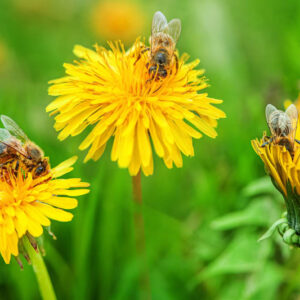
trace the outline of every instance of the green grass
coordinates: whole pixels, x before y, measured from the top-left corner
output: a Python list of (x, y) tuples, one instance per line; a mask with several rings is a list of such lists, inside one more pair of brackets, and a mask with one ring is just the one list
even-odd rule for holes
[[(267, 128), (263, 113), (267, 102), (281, 107), (285, 98), (296, 99), (298, 92), (300, 62), (299, 58), (300, 4), (299, 0), (283, 1), (279, 0), (225, 1), (220, 0), (162, 1), (140, 1), (149, 22), (155, 10), (162, 10), (168, 18), (180, 17), (184, 28), (178, 44), (179, 52), (188, 52), (192, 59), (199, 58), (211, 85), (207, 91), (211, 97), (225, 100), (220, 108), (226, 112), (228, 118), (219, 121), (218, 136), (215, 140), (206, 137), (194, 142), (195, 158), (184, 158), (183, 168), (168, 170), (160, 159), (156, 158), (154, 176), (142, 177), (143, 185), (147, 253), (153, 299), (173, 300), (190, 299), (291, 299), (299, 294), (297, 266), (299, 255), (295, 250), (291, 251), (278, 240), (257, 244), (256, 240), (280, 214), (282, 207), (274, 195), (261, 199), (267, 208), (255, 214), (266, 216), (266, 221), (231, 225), (230, 229), (218, 230), (211, 227), (212, 221), (232, 212), (248, 210), (253, 201), (253, 196), (247, 196), (242, 192), (245, 186), (264, 175), (263, 165), (250, 146), (250, 140), (261, 135)], [(46, 114), (45, 107), (52, 99), (47, 93), (48, 81), (63, 75), (62, 63), (73, 61), (72, 47), (77, 43), (91, 48), (95, 42), (105, 43), (91, 33), (87, 15), (95, 1), (67, 1), (68, 6), (57, 0), (42, 1), (51, 3), (52, 11), (45, 15), (24, 13), (16, 8), (16, 3), (23, 0), (1, 0), (0, 5), (0, 39), (7, 49), (6, 59), (0, 66), (0, 113), (14, 118), (34, 142), (42, 147), (54, 166), (73, 155), (80, 156), (72, 176), (78, 176), (91, 183), (91, 194), (79, 198), (79, 207), (74, 211), (75, 217), (71, 223), (64, 224), (53, 222), (52, 229), (59, 239), (54, 241), (45, 233), (46, 262), (59, 299), (138, 299), (141, 264), (136, 255), (133, 225), (133, 206), (131, 197), (131, 180), (127, 170), (119, 169), (106, 152), (99, 162), (82, 164), (84, 153), (79, 153), (78, 146), (85, 134), (59, 143), (52, 119)], [(37, 286), (31, 266), (26, 265), (23, 273), (13, 260), (10, 266), (0, 263), (0, 299), (39, 299)]]

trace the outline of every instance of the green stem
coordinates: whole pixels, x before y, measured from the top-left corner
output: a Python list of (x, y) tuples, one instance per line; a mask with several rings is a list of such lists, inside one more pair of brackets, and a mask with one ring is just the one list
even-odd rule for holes
[(137, 175), (132, 177), (133, 195), (133, 200), (135, 204), (135, 211), (134, 220), (136, 239), (136, 246), (138, 253), (139, 254), (143, 257), (145, 254), (145, 233), (144, 228), (143, 207), (142, 195), (141, 180), (141, 175), (140, 171)]
[(136, 238), (136, 245), (137, 253), (139, 257), (144, 264), (140, 280), (141, 290), (142, 294), (141, 299), (151, 300), (151, 291), (147, 263), (145, 240), (145, 231), (144, 226), (143, 207), (142, 195), (141, 178), (141, 171), (137, 175), (132, 177), (133, 199), (135, 206), (134, 223)]
[(43, 259), (40, 252), (36, 252), (29, 241), (27, 236), (24, 236), (23, 241), (24, 247), (28, 254), (30, 258), (33, 268), (35, 274), (37, 279), (42, 298), (45, 300), (56, 300), (55, 292), (54, 291), (48, 272)]
[(298, 235), (300, 234), (300, 208), (299, 197), (296, 192), (295, 187), (294, 189), (288, 181), (286, 186), (287, 190), (287, 196), (283, 198), (285, 198), (285, 200), (287, 208), (287, 216), (288, 222), (290, 227), (295, 230)]

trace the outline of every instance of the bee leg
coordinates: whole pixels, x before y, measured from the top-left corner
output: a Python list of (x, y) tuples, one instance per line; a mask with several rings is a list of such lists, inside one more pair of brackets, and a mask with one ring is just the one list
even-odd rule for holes
[(137, 65), (136, 64), (141, 57), (141, 53), (139, 53), (137, 58), (133, 65)]
[(159, 65), (153, 65), (149, 68), (148, 72), (151, 76), (152, 77), (145, 82), (148, 82), (154, 80), (156, 80), (158, 78), (159, 74)]
[(143, 54), (151, 49), (148, 47), (144, 48), (142, 51), (141, 49), (141, 54)]
[(264, 147), (270, 143), (270, 141), (268, 141), (266, 142), (261, 145), (260, 146), (260, 147)]
[(300, 143), (300, 141), (296, 139), (295, 138), (295, 143), (296, 141), (299, 145)]
[(155, 91), (152, 92), (155, 93), (159, 90), (160, 90), (161, 86), (162, 88), (162, 83)]
[(176, 68), (176, 74), (177, 74), (179, 67), (179, 63), (178, 58), (176, 54), (174, 54), (175, 58)]
[(263, 143), (260, 147), (264, 147), (269, 144), (273, 141), (273, 138), (270, 139), (270, 140)]
[(136, 64), (141, 57), (141, 54), (143, 54), (151, 49), (148, 47), (146, 48), (145, 48), (140, 51), (136, 60), (134, 63), (134, 66)]

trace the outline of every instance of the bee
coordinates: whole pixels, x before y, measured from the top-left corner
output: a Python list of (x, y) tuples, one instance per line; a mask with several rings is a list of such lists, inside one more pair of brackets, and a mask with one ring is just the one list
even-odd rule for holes
[(178, 58), (175, 52), (175, 48), (181, 32), (181, 21), (178, 19), (173, 19), (168, 24), (166, 17), (158, 10), (154, 15), (152, 23), (152, 32), (150, 38), (150, 48), (148, 47), (144, 48), (138, 56), (134, 64), (140, 59), (142, 53), (150, 50), (149, 57), (149, 62), (147, 65), (148, 70), (152, 77), (158, 79), (166, 77), (170, 68), (176, 63), (176, 70), (178, 70)]
[(297, 127), (298, 117), (298, 112), (296, 107), (293, 103), (287, 108), (285, 112), (277, 109), (274, 105), (268, 104), (266, 107), (266, 119), (272, 136), (271, 138), (267, 137), (268, 141), (265, 142), (260, 146), (263, 147), (272, 142), (276, 144), (283, 145), (293, 156), (294, 152), (294, 142), (300, 143), (296, 138), (295, 140), (295, 135)]
[(178, 19), (173, 19), (168, 23), (166, 18), (163, 13), (159, 11), (154, 14), (152, 25), (152, 31), (150, 39), (150, 56), (149, 73), (155, 75), (156, 73), (158, 78), (162, 77), (163, 78), (167, 76), (169, 68), (175, 63), (176, 65), (176, 71), (178, 68), (178, 59), (175, 50), (176, 44), (179, 38), (181, 31), (181, 21)]
[(0, 170), (4, 169), (8, 166), (15, 165), (15, 170), (16, 172), (21, 164), (26, 170), (24, 171), (33, 172), (33, 178), (35, 178), (49, 173), (50, 167), (48, 159), (44, 157), (44, 153), (37, 145), (33, 143), (16, 123), (10, 118), (8, 116), (2, 115), (1, 120), (5, 128), (0, 128)]

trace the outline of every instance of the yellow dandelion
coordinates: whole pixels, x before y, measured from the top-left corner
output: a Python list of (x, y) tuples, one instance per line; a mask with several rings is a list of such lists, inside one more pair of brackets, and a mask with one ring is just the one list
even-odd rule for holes
[(271, 143), (265, 147), (261, 147), (264, 139), (260, 140), (256, 140), (252, 141), (252, 145), (255, 151), (260, 157), (264, 163), (266, 171), (270, 176), (274, 185), (281, 193), (285, 201), (287, 211), (282, 218), (275, 222), (268, 232), (261, 238), (261, 240), (270, 236), (278, 226), (279, 231), (282, 236), (285, 243), (299, 247), (300, 247), (300, 145), (296, 143), (294, 145), (294, 155), (292, 156), (288, 150), (284, 146)]
[(136, 36), (142, 33), (145, 22), (145, 16), (142, 10), (137, 3), (129, 0), (125, 1), (102, 1), (97, 4), (93, 9), (91, 13), (91, 22), (92, 30), (100, 37), (104, 39), (122, 40), (127, 43), (129, 42), (133, 42)]
[(159, 157), (164, 160), (165, 165), (169, 168), (182, 166), (182, 154), (193, 157), (194, 153), (192, 138), (200, 139), (203, 133), (210, 137), (214, 138), (218, 135), (215, 129), (218, 119), (225, 117), (225, 113), (212, 105), (223, 101), (211, 98), (203, 91), (208, 85), (203, 75), (204, 71), (196, 69), (199, 59), (186, 64), (187, 54), (178, 58), (178, 69), (173, 65), (165, 78), (157, 80), (153, 79), (149, 73), (149, 54), (141, 50), (145, 47), (140, 41), (136, 41), (132, 48), (126, 53), (122, 43), (110, 44), (110, 50), (95, 45), (95, 51), (87, 49), (81, 46), (75, 46), (74, 54), (81, 59), (73, 64), (64, 64), (66, 72), (66, 77), (51, 81), (52, 85), (49, 89), (49, 94), (58, 97), (45, 109), (55, 115), (55, 129), (60, 132), (58, 139), (63, 140), (70, 136), (77, 136), (89, 126), (93, 126), (91, 131), (79, 147), (80, 151), (90, 147), (84, 161), (91, 159), (98, 160), (104, 152), (108, 141), (112, 138), (113, 142), (111, 153), (111, 159), (118, 162), (119, 167), (129, 169), (130, 175), (135, 176), (141, 168), (145, 175), (153, 174), (153, 147)]
[(292, 189), (300, 195), (300, 145), (296, 143), (294, 145), (294, 155), (292, 156), (285, 146), (280, 145), (271, 143), (265, 147), (261, 147), (265, 140), (265, 139), (259, 140), (257, 139), (252, 141), (253, 148), (262, 160), (265, 166), (267, 172), (271, 177), (274, 183), (281, 193), (287, 196), (288, 193), (287, 188), (288, 183), (291, 185)]
[[(294, 122), (291, 118), (287, 119), (286, 126), (283, 126), (283, 118), (289, 115), (281, 111), (274, 111), (280, 113), (280, 118), (273, 118), (274, 122), (278, 121), (278, 126), (274, 123), (268, 121), (270, 125), (276, 127), (270, 131), (274, 133), (271, 139), (264, 134), (263, 138), (260, 140), (256, 139), (251, 142), (254, 150), (263, 162), (267, 173), (271, 178), (274, 185), (280, 192), (282, 194), (285, 201), (287, 211), (282, 218), (275, 222), (268, 232), (261, 238), (261, 240), (270, 236), (274, 231), (278, 227), (280, 233), (287, 244), (299, 247), (300, 245), (300, 146), (296, 137), (300, 134), (298, 129), (296, 133), (294, 131), (296, 126), (291, 124), (297, 124), (297, 111), (295, 106), (289, 106), (294, 109), (295, 114), (295, 118)], [(293, 134), (295, 133), (296, 140), (293, 140)]]
[(89, 189), (84, 189), (90, 184), (82, 182), (79, 178), (63, 179), (58, 178), (73, 170), (72, 166), (76, 160), (75, 156), (54, 168), (46, 175), (37, 178), (33, 178), (31, 173), (24, 174), (24, 169), (20, 168), (16, 172), (14, 168), (7, 167), (2, 173), (0, 179), (0, 252), (6, 264), (9, 263), (12, 255), (19, 256), (19, 243), (25, 235), (36, 238), (43, 234), (43, 227), (48, 227), (51, 223), (50, 219), (63, 222), (67, 222), (71, 220), (73, 216), (70, 212), (67, 212), (63, 209), (72, 209), (77, 207), (77, 201), (74, 197), (88, 193)]

